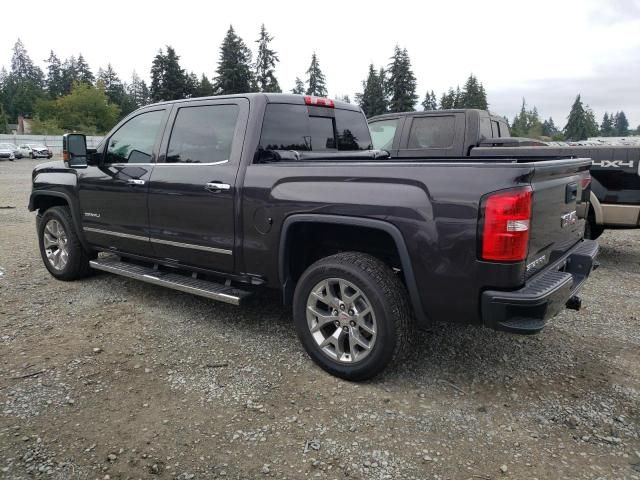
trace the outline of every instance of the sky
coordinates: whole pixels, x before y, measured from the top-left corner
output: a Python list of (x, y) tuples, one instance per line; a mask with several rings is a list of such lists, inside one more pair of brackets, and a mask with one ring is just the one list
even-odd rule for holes
[(348, 95), (352, 98), (361, 88), (370, 64), (386, 66), (396, 44), (409, 52), (421, 102), (427, 90), (434, 90), (438, 98), (447, 88), (462, 85), (470, 73), (474, 73), (487, 89), (490, 111), (513, 119), (525, 97), (528, 107), (536, 106), (542, 118), (553, 117), (556, 125), (562, 128), (577, 93), (594, 110), (599, 123), (605, 111), (624, 110), (633, 129), (640, 124), (640, 0), (539, 0), (535, 2), (515, 0), (377, 1), (331, 1), (316, 2), (286, 1), (151, 1), (31, 0), (27, 12), (18, 1), (3, 5), (3, 20), (0, 32), (0, 64), (9, 68), (12, 46), (19, 36), (34, 61), (43, 68), (51, 48), (61, 58), (82, 53), (94, 72), (110, 62), (123, 80), (128, 80), (134, 70), (147, 79), (153, 57), (164, 44), (174, 46), (184, 69), (213, 78), (217, 67), (219, 47), (230, 24), (254, 52), (261, 23), (275, 37), (272, 45), (281, 58), (276, 73), (283, 91), (293, 88), (296, 75), (304, 78), (314, 50), (326, 77), (329, 96)]

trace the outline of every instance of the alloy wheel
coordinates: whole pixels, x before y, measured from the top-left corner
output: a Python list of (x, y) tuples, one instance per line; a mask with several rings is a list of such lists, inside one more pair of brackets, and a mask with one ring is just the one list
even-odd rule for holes
[(64, 270), (69, 260), (68, 241), (67, 235), (60, 221), (52, 219), (47, 222), (43, 232), (43, 243), (47, 259), (52, 267), (56, 270), (60, 271)]

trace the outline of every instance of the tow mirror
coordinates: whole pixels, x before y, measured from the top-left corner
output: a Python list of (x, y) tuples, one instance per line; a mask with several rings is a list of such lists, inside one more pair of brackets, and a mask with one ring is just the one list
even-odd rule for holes
[(77, 134), (67, 134), (63, 135), (63, 160), (67, 163), (69, 167), (83, 167), (87, 165), (87, 157), (86, 136), (82, 134)]

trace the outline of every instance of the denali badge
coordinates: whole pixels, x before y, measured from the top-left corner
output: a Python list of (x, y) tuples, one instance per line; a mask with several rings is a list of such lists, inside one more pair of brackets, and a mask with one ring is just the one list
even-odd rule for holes
[(569, 225), (573, 225), (577, 223), (578, 219), (578, 217), (576, 212), (575, 210), (573, 211), (568, 213), (561, 216), (561, 228), (564, 228)]

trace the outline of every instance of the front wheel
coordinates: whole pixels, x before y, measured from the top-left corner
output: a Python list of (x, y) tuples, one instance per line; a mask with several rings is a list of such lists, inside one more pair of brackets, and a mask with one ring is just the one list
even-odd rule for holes
[(298, 335), (306, 351), (319, 366), (331, 374), (349, 380), (365, 380), (378, 374), (404, 350), (409, 339), (413, 321), (406, 290), (391, 268), (380, 260), (370, 255), (356, 252), (345, 252), (321, 259), (309, 267), (300, 278), (294, 294), (294, 321)]
[(89, 264), (90, 254), (85, 251), (74, 229), (71, 214), (68, 207), (58, 206), (47, 209), (39, 220), (37, 227), (40, 251), (45, 266), (52, 276), (60, 280), (75, 280), (89, 275), (91, 271)]
[(34, 153), (32, 153), (30, 154), (31, 158), (31, 159), (35, 159), (36, 157)]

